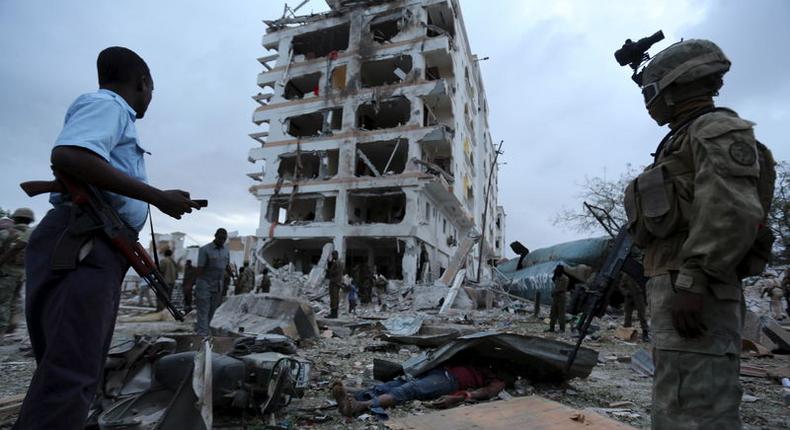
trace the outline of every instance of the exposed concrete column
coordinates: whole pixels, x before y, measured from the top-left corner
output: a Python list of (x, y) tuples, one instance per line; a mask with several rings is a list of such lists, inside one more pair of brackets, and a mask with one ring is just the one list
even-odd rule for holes
[(266, 195), (262, 196), (258, 196), (260, 203), (261, 209), (259, 215), (259, 227), (256, 232), (256, 236), (261, 237), (268, 237), (268, 228), (271, 224), (267, 218), (269, 201), (271, 197), (270, 195)]
[(418, 193), (413, 189), (403, 189), (406, 198), (405, 205), (405, 211), (404, 218), (401, 223), (404, 225), (417, 226), (419, 225), (421, 209), (419, 203)]
[(328, 176), (328, 153), (325, 151), (319, 151), (319, 178), (324, 178)]
[(417, 277), (418, 261), (420, 249), (416, 239), (412, 237), (402, 239), (405, 245), (404, 250), (404, 254), (402, 260), (402, 276), (404, 285), (415, 285)]
[(316, 201), (315, 214), (315, 221), (317, 222), (321, 222), (325, 221), (323, 214), (323, 211), (325, 202), (325, 198), (322, 194), (322, 196), (318, 197)]
[[(411, 160), (413, 158), (422, 159), (422, 155), (421, 146), (417, 139), (410, 137), (408, 140), (408, 151), (407, 160)], [(409, 167), (412, 169), (416, 168), (413, 166), (408, 166), (413, 163), (407, 163), (407, 171)]]
[(279, 40), (277, 50), (279, 55), (276, 62), (275, 67), (282, 67), (287, 65), (289, 60), (291, 47), (293, 36), (288, 37), (284, 37)]
[[(354, 175), (354, 168), (356, 157), (356, 151), (355, 140), (345, 140), (339, 144), (338, 151), (339, 149), (338, 158), (338, 168), (337, 177), (341, 178), (344, 177), (349, 177)], [(340, 206), (338, 199), (338, 207)]]

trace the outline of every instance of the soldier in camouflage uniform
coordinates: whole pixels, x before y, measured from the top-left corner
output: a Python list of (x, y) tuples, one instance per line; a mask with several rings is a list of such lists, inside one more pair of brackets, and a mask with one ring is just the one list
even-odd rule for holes
[(652, 427), (656, 429), (741, 429), (739, 409), (742, 393), (739, 377), (739, 359), (742, 323), (745, 309), (739, 273), (736, 269), (755, 243), (765, 212), (760, 193), (761, 156), (769, 151), (759, 152), (751, 122), (742, 119), (732, 110), (714, 108), (713, 98), (723, 84), (722, 77), (730, 68), (730, 62), (715, 43), (704, 40), (686, 40), (671, 46), (655, 56), (642, 72), (642, 90), (649, 114), (660, 125), (669, 124), (671, 131), (658, 147), (653, 163), (626, 188), (625, 200), (629, 230), (638, 246), (645, 251), (644, 262), (654, 344), (655, 374), (653, 382)]
[(623, 296), (624, 300), (624, 327), (632, 327), (633, 311), (636, 309), (642, 331), (642, 340), (649, 343), (649, 327), (647, 322), (644, 296), (644, 292), (641, 286), (627, 274), (623, 273), (620, 279), (618, 286), (619, 290)]
[(552, 276), (553, 286), (551, 293), (552, 301), (552, 305), (550, 311), (550, 325), (546, 332), (554, 332), (555, 325), (559, 323), (559, 329), (560, 333), (565, 333), (566, 317), (566, 303), (568, 287), (570, 282), (569, 277), (565, 274), (563, 265), (557, 265)]
[(18, 208), (11, 216), (13, 226), (0, 230), (0, 335), (11, 332), (15, 327), (13, 320), (16, 309), (16, 303), (19, 298), (24, 277), (24, 270), (25, 248), (32, 229), (28, 226), (34, 221), (34, 212), (27, 208)]

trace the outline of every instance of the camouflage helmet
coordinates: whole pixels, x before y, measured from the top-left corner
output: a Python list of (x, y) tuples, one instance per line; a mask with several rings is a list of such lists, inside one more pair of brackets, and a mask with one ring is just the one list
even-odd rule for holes
[(25, 218), (31, 220), (31, 222), (35, 219), (34, 214), (32, 210), (28, 208), (18, 208), (12, 213), (11, 217), (12, 219), (21, 218)]
[(646, 105), (650, 105), (657, 97), (672, 84), (687, 84), (698, 80), (706, 76), (715, 75), (721, 76), (729, 70), (731, 63), (718, 46), (711, 41), (699, 39), (689, 39), (675, 44), (656, 54), (642, 72), (642, 91)]

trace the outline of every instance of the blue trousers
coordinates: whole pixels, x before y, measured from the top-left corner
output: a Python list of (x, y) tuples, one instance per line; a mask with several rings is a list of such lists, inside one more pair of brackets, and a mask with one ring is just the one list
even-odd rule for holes
[(414, 379), (408, 379), (404, 377), (400, 377), (396, 379), (382, 384), (376, 385), (371, 389), (355, 393), (355, 398), (360, 401), (370, 400), (374, 400), (374, 407), (378, 406), (375, 400), (379, 396), (385, 394), (391, 394), (398, 404), (411, 400), (429, 400), (458, 391), (459, 386), (455, 378), (451, 375), (443, 368), (436, 368)]
[(103, 237), (95, 237), (92, 251), (72, 270), (52, 270), (50, 266), (55, 244), (66, 228), (69, 220), (70, 207), (59, 207), (50, 211), (42, 220), (29, 239), (26, 252), (26, 317), (31, 342), (37, 366), (14, 428), (22, 430), (45, 429), (82, 429), (101, 377), (112, 336), (120, 298), (120, 286), (129, 266), (121, 254)]

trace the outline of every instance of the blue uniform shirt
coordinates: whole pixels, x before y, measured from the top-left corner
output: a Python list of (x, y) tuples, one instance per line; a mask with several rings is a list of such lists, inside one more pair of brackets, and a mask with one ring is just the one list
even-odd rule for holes
[[(63, 128), (54, 146), (76, 146), (90, 150), (109, 162), (111, 166), (140, 181), (147, 182), (144, 158), (145, 150), (140, 146), (135, 125), (136, 113), (122, 97), (109, 90), (101, 89), (94, 93), (84, 94), (77, 98), (67, 111)], [(103, 192), (109, 204), (113, 206), (127, 224), (139, 232), (144, 225), (148, 212), (148, 203), (109, 192)], [(50, 202), (57, 206), (63, 202), (63, 197), (57, 193), (51, 193)]]
[(201, 276), (197, 280), (198, 284), (206, 284), (210, 287), (215, 287), (218, 292), (221, 288), (226, 270), (230, 262), (229, 251), (226, 245), (218, 247), (213, 241), (199, 248), (198, 261), (197, 267), (202, 268)]

